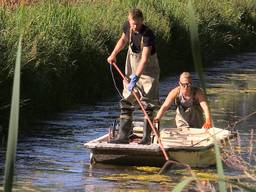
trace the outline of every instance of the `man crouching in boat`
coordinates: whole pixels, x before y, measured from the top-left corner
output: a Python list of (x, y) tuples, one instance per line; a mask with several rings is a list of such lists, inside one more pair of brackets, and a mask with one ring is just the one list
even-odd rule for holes
[[(138, 89), (140, 94), (140, 100), (151, 120), (153, 120), (153, 111), (159, 104), (159, 75), (160, 71), (156, 52), (155, 41), (155, 37), (151, 29), (146, 26), (143, 21), (143, 15), (140, 9), (131, 9), (128, 14), (128, 21), (124, 23), (123, 32), (114, 49), (107, 60), (109, 64), (116, 63), (116, 56), (125, 46), (128, 42), (128, 49), (125, 68), (125, 75), (130, 78), (130, 82), (127, 86), (124, 82), (123, 94), (123, 98), (120, 102), (121, 111), (119, 127), (119, 134), (117, 139), (111, 140), (110, 143), (129, 143), (129, 138), (132, 128), (132, 114), (137, 103), (136, 98), (130, 93), (134, 88)], [(144, 120), (143, 137), (139, 144), (150, 144), (151, 140), (151, 127), (145, 118)]]
[(192, 86), (192, 81), (191, 74), (187, 72), (183, 72), (180, 76), (179, 81), (179, 86), (171, 90), (168, 95), (160, 109), (154, 119), (154, 122), (158, 122), (174, 101), (177, 105), (175, 121), (178, 128), (182, 127), (205, 128), (207, 129), (212, 127), (212, 120), (209, 108), (202, 90), (200, 88)]

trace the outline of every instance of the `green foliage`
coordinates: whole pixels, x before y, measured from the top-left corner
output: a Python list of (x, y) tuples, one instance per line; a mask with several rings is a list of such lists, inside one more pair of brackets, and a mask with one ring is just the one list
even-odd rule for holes
[[(77, 3), (70, 1), (58, 1), (47, 0), (24, 6), (24, 14), (21, 20), (21, 7), (14, 9), (6, 7), (0, 7), (0, 68), (0, 87), (5, 94), (5, 99), (10, 97), (8, 88), (11, 87), (11, 78), (14, 70), (12, 65), (15, 61), (16, 45), (16, 40), (19, 36), (19, 30), (23, 30), (23, 47), (22, 68), (23, 72), (22, 85), (23, 89), (22, 98), (31, 99), (31, 105), (41, 110), (50, 107), (54, 109), (74, 103), (89, 103), (92, 99), (96, 100), (105, 95), (111, 93), (113, 87), (106, 62), (107, 57), (113, 48), (122, 31), (122, 24), (127, 18), (127, 11), (133, 7), (140, 7), (144, 14), (146, 23), (153, 29), (157, 37), (157, 44), (159, 59), (163, 74), (172, 71), (191, 67), (191, 54), (189, 38), (189, 17), (186, 11), (187, 0), (175, 0), (171, 2), (167, 0), (147, 0), (134, 0), (130, 1), (118, 0), (109, 0), (85, 1)], [(204, 51), (202, 55), (208, 58), (234, 50), (238, 50), (255, 45), (255, 28), (256, 18), (254, 1), (249, 0), (245, 1), (233, 0), (225, 2), (198, 0), (192, 2), (198, 14), (200, 45)], [(182, 60), (185, 65), (174, 65), (174, 60)], [(121, 55), (119, 63), (124, 63), (125, 51)]]
[[(224, 54), (233, 50), (238, 50), (242, 47), (254, 46), (247, 40), (252, 38), (256, 35), (255, 30), (256, 24), (255, 22), (256, 20), (251, 17), (251, 14), (256, 13), (256, 9), (252, 2), (253, 1), (247, 1), (235, 0), (219, 2), (212, 3), (212, 1), (205, 1), (202, 0), (198, 1), (194, 1), (195, 6), (200, 16), (200, 23), (199, 27), (200, 35), (203, 47), (207, 50), (209, 56), (217, 54)], [(242, 18), (246, 16), (246, 19)]]

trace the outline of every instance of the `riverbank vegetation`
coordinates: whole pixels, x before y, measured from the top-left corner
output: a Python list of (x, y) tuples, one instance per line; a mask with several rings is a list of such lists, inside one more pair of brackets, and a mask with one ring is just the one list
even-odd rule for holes
[[(65, 1), (42, 0), (28, 3), (24, 1), (11, 4), (3, 4), (0, 8), (0, 70), (0, 107), (1, 119), (5, 119), (5, 112), (9, 110), (11, 90), (15, 59), (15, 55), (19, 34), (17, 27), (17, 21), (21, 16), (21, 5), (24, 9), (24, 14), (21, 20), (21, 27), (24, 32), (23, 37), (21, 91), (22, 115), (24, 111), (34, 115), (40, 112), (44, 113), (50, 110), (59, 110), (74, 104), (89, 103), (99, 100), (103, 97), (112, 95), (114, 91), (108, 65), (106, 59), (120, 36), (122, 23), (126, 20), (127, 11), (132, 7), (140, 7), (144, 13), (146, 22), (155, 32), (162, 76), (172, 72), (193, 68), (188, 27), (189, 17), (187, 11), (187, 1), (175, 0), (171, 2), (166, 0), (159, 1), (153, 0), (144, 1), (140, 0), (123, 1), (125, 0)], [(209, 65), (211, 60), (219, 56), (255, 48), (256, 38), (256, 8), (255, 1), (251, 0), (212, 1), (199, 0), (192, 2), (196, 10), (199, 27), (200, 44), (205, 68)], [(118, 59), (118, 65), (124, 64), (125, 50)]]

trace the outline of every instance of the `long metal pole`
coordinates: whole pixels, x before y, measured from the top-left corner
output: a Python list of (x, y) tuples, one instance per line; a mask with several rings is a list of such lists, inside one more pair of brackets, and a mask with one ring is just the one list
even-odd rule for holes
[[(135, 91), (132, 91), (132, 93), (136, 99), (141, 108), (142, 112), (144, 113), (145, 117), (147, 120), (156, 137), (160, 147), (167, 162), (169, 159), (167, 152), (165, 150), (161, 140), (155, 128), (154, 127), (154, 126), (144, 108), (144, 107), (141, 102), (138, 96)], [(112, 63), (112, 64), (118, 72), (125, 82), (127, 84), (129, 83), (126, 77), (125, 76), (116, 64), (117, 63)]]

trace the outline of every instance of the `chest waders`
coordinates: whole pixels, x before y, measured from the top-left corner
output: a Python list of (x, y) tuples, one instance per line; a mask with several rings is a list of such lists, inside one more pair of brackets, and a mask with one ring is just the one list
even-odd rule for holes
[(199, 103), (195, 98), (195, 95), (198, 88), (194, 87), (191, 87), (192, 93), (192, 95), (190, 99), (186, 100), (183, 97), (182, 93), (179, 93), (178, 97), (176, 99), (176, 105), (177, 105), (175, 121), (176, 121), (176, 125), (178, 128), (183, 127), (187, 127), (185, 128), (191, 127), (196, 128), (200, 128), (203, 126), (204, 120), (203, 113)]
[[(145, 65), (143, 72), (140, 77), (136, 85), (138, 87), (140, 94), (140, 100), (146, 111), (151, 120), (153, 120), (153, 113), (154, 109), (158, 107), (159, 103), (159, 76), (160, 70), (156, 52), (148, 58), (148, 62)], [(123, 98), (120, 102), (121, 114), (120, 113), (119, 133), (118, 138), (109, 142), (112, 143), (129, 143), (129, 136), (132, 130), (132, 114), (136, 106), (138, 106), (136, 99), (127, 89), (127, 85), (123, 82)], [(131, 41), (131, 36), (132, 32), (130, 29), (129, 45), (126, 59), (125, 72), (126, 77), (128, 77), (132, 74), (135, 74), (136, 70), (141, 58), (141, 53), (137, 53), (133, 52), (130, 45)], [(143, 137), (140, 144), (149, 144), (150, 142), (151, 129), (146, 119), (144, 117)], [(141, 44), (141, 51), (143, 47), (143, 37), (142, 35)]]

